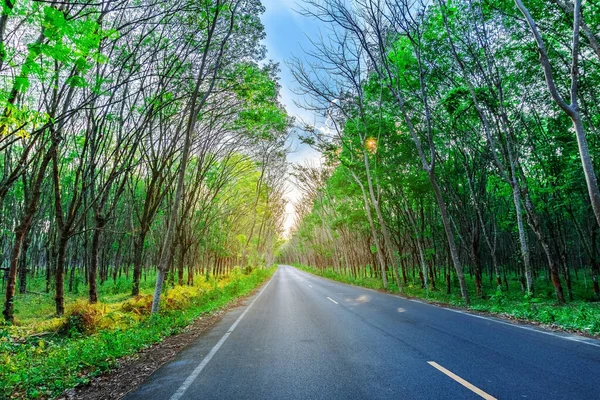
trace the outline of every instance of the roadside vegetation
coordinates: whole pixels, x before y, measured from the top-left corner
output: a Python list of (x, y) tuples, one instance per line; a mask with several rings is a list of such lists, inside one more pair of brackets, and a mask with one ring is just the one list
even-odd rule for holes
[(292, 234), (279, 260), (313, 267), (316, 272), (341, 280), (440, 302), (527, 319), (598, 335), (600, 291), (600, 191), (596, 174), (600, 165), (599, 115), (600, 47), (591, 27), (600, 24), (599, 15), (591, 4), (577, 0), (568, 2), (460, 0), (449, 2), (360, 0), (351, 4), (336, 0), (306, 0), (302, 12), (306, 16), (330, 23), (332, 34), (314, 42), (307, 60), (299, 58), (290, 63), (295, 77), (306, 96), (305, 107), (327, 115), (326, 126), (308, 126), (303, 140), (323, 154), (322, 165), (296, 165), (294, 176), (303, 193)]
[[(486, 277), (484, 286), (488, 294), (483, 297), (473, 298), (469, 307), (465, 305), (455, 280), (453, 284), (454, 289), (449, 293), (444, 289), (431, 289), (426, 291), (417, 276), (411, 276), (400, 294), (405, 297), (421, 299), (429, 302), (488, 313), (498, 314), (503, 317), (542, 324), (550, 328), (578, 332), (599, 337), (600, 333), (600, 303), (594, 302), (588, 296), (587, 300), (572, 301), (565, 305), (558, 305), (555, 300), (552, 284), (545, 278), (541, 277), (536, 280), (537, 293), (535, 297), (522, 294), (518, 276), (508, 280), (508, 286), (499, 291), (490, 277)], [(392, 293), (398, 294), (398, 288), (394, 281), (385, 290), (380, 279), (370, 276), (370, 267), (365, 270), (366, 275), (356, 276), (329, 268), (316, 268), (300, 264), (293, 264), (297, 268), (313, 274), (344, 283)], [(578, 298), (586, 298), (586, 289), (583, 282), (577, 282), (576, 294)], [(467, 276), (467, 284), (470, 290), (475, 290), (475, 281), (473, 277)], [(436, 287), (444, 287), (443, 280), (437, 280)]]
[(182, 329), (199, 315), (219, 308), (258, 285), (272, 272), (251, 267), (272, 265), (280, 241), (285, 204), (286, 142), (292, 121), (279, 101), (278, 66), (265, 59), (264, 30), (260, 18), (264, 10), (259, 0), (194, 1), (190, 0), (133, 0), (45, 2), (26, 0), (5, 2), (0, 15), (0, 159), (0, 294), (3, 298), (0, 328), (0, 397), (31, 398), (50, 397), (116, 364), (117, 360)]
[(211, 276), (198, 280), (194, 285), (170, 287), (162, 298), (161, 313), (151, 315), (153, 279), (149, 279), (142, 287), (140, 295), (130, 299), (128, 286), (125, 280), (117, 280), (101, 287), (99, 302), (93, 305), (84, 300), (76, 301), (77, 293), (72, 293), (73, 300), (63, 317), (54, 317), (51, 299), (30, 294), (21, 296), (18, 314), (20, 325), (0, 328), (0, 397), (22, 399), (52, 398), (66, 389), (89, 382), (91, 378), (119, 365), (119, 358), (133, 354), (169, 336), (180, 332), (197, 318), (222, 308), (256, 288), (275, 272), (276, 267), (255, 269), (249, 268), (242, 272), (236, 267), (230, 276), (222, 277)]

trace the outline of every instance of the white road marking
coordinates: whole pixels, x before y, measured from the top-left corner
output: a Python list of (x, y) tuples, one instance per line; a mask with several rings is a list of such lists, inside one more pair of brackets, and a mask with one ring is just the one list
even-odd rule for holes
[[(461, 314), (509, 326), (555, 337), (561, 339), (579, 343), (596, 347), (600, 347), (600, 341), (582, 336), (572, 334), (572, 335), (547, 331), (530, 326), (517, 324), (510, 322), (501, 320), (495, 317), (487, 317), (468, 312), (457, 310), (451, 308), (443, 307), (423, 301), (413, 299), (409, 299), (390, 293), (384, 293), (374, 289), (366, 288), (355, 285), (346, 284), (312, 274), (309, 274), (313, 277), (322, 279), (336, 284), (348, 286), (361, 290), (364, 290), (387, 296), (390, 296), (403, 301), (407, 300), (412, 302), (419, 303), (436, 308)], [(302, 274), (307, 272), (301, 271)]]
[(339, 303), (332, 299), (333, 298), (327, 297), (327, 299), (328, 299), (332, 302), (336, 304), (340, 304)]
[(268, 283), (263, 288), (250, 304), (231, 326), (228, 330), (211, 350), (208, 354), (186, 379), (178, 389), (171, 397), (170, 400), (177, 400), (181, 398), (193, 382), (198, 376), (220, 348), (237, 326), (256, 301), (262, 294), (270, 284), (277, 272), (276, 272)]
[(497, 323), (517, 328), (552, 336), (556, 338), (560, 338), (566, 340), (572, 341), (596, 347), (600, 347), (600, 343), (595, 343), (593, 339), (589, 339), (585, 337), (574, 335), (569, 335), (558, 333), (546, 331), (529, 326), (525, 325), (521, 325), (513, 323), (503, 321), (492, 317), (488, 317), (475, 314), (463, 311), (450, 308), (441, 307), (426, 303), (422, 302), (424, 304), (440, 308), (449, 311)]
[(308, 286), (312, 288), (313, 286), (309, 284)]
[(435, 368), (446, 375), (462, 385), (477, 394), (481, 397), (487, 400), (497, 400), (496, 398), (483, 391), (462, 378), (455, 374), (433, 361), (428, 361), (428, 364)]

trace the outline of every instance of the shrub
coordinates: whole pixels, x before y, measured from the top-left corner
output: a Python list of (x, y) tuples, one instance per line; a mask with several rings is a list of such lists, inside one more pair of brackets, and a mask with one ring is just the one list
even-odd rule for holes
[(170, 290), (169, 289), (164, 298), (165, 302), (165, 308), (171, 310), (182, 310), (187, 308), (190, 304), (193, 298), (199, 295), (198, 289), (193, 287), (187, 286), (178, 286)]
[(152, 295), (137, 295), (137, 296), (122, 303), (121, 309), (126, 312), (130, 312), (134, 313), (138, 315), (149, 315), (151, 311), (152, 305)]
[[(49, 335), (43, 339), (31, 336), (28, 340), (13, 340), (12, 330), (18, 328), (13, 326), (0, 327), (0, 398), (52, 398), (68, 388), (89, 382), (89, 378), (115, 366), (119, 358), (136, 352), (162, 340), (166, 336), (179, 332), (200, 315), (221, 308), (237, 297), (233, 295), (234, 282), (228, 278), (220, 281), (214, 279), (209, 283), (205, 283), (200, 287), (187, 287), (171, 290), (163, 297), (164, 301), (161, 313), (149, 317), (153, 295), (141, 296), (116, 304), (101, 304), (91, 305), (83, 300), (70, 308), (66, 317), (52, 320), (61, 322), (61, 328), (72, 337)], [(238, 284), (240, 294), (248, 293), (276, 271), (272, 269), (257, 269), (251, 275), (240, 277)], [(185, 302), (189, 306), (181, 310), (168, 310), (166, 298), (171, 298), (171, 306), (179, 308)], [(97, 332), (91, 335), (82, 334), (93, 330)]]
[(58, 329), (59, 333), (70, 337), (85, 334), (91, 334), (96, 332), (99, 328), (100, 322), (106, 313), (106, 307), (101, 304), (90, 304), (86, 301), (81, 300), (73, 304), (69, 309), (66, 314), (64, 322)]

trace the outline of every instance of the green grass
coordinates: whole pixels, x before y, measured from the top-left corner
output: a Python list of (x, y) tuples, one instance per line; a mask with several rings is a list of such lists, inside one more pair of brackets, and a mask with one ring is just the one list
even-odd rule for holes
[[(107, 321), (114, 316), (118, 321), (112, 329), (102, 329), (91, 335), (70, 331), (68, 336), (55, 333), (43, 336), (22, 334), (29, 331), (24, 327), (0, 326), (0, 398), (52, 398), (67, 389), (87, 382), (93, 377), (118, 365), (119, 358), (133, 354), (180, 331), (204, 313), (209, 313), (224, 307), (233, 300), (249, 293), (274, 273), (277, 267), (267, 269), (256, 269), (247, 275), (238, 272), (220, 282), (214, 279), (205, 284), (205, 288), (174, 289), (172, 299), (177, 300), (176, 309), (168, 309), (163, 301), (163, 311), (158, 315), (139, 315), (119, 309), (119, 302), (127, 298), (127, 293), (106, 293), (110, 288), (103, 289), (102, 301), (113, 301), (112, 305), (102, 307), (110, 311), (101, 317)], [(29, 314), (27, 299), (20, 299), (20, 317), (33, 325), (40, 324), (36, 318), (23, 318)], [(169, 299), (169, 293), (162, 297)], [(198, 280), (205, 281), (200, 276)]]
[[(30, 293), (24, 294), (15, 294), (15, 319), (21, 336), (46, 330), (47, 327), (56, 323), (55, 316), (54, 287), (50, 293), (45, 293), (45, 277), (37, 277), (28, 281), (27, 289)], [(104, 304), (117, 304), (129, 299), (132, 286), (132, 276), (127, 277), (123, 275), (113, 280), (112, 278), (98, 285), (98, 293), (99, 301)], [(65, 286), (65, 304), (67, 308), (74, 303), (88, 297), (88, 288), (82, 276), (76, 275), (74, 281), (73, 290), (69, 292)], [(153, 293), (156, 275), (154, 271), (149, 273), (140, 281), (140, 294), (144, 295)], [(196, 277), (196, 287), (201, 282), (203, 277)], [(0, 295), (4, 296), (4, 290), (0, 290)]]
[[(554, 290), (550, 283), (544, 278), (538, 278), (535, 283), (536, 296), (531, 298), (523, 294), (517, 279), (509, 279), (509, 291), (498, 291), (494, 284), (490, 285), (489, 280), (484, 279), (484, 286), (485, 298), (477, 297), (475, 293), (475, 280), (467, 276), (467, 283), (471, 297), (470, 310), (498, 314), (508, 317), (537, 322), (557, 328), (594, 335), (600, 335), (600, 303), (592, 301), (593, 297), (591, 287), (585, 288), (582, 282), (573, 281), (573, 290), (574, 300), (562, 306), (557, 305), (554, 295)], [(437, 290), (424, 291), (418, 280), (409, 282), (404, 288), (403, 296), (418, 298), (433, 302), (459, 307), (466, 308), (461, 296), (456, 282), (452, 282), (452, 294), (446, 294), (445, 281), (436, 281)], [(357, 278), (335, 271), (331, 268), (319, 269), (303, 265), (295, 264), (296, 267), (310, 273), (345, 283), (380, 290), (384, 290), (380, 279), (364, 277)], [(395, 282), (390, 282), (387, 291), (398, 294), (398, 288)], [(566, 297), (566, 287), (564, 287)]]

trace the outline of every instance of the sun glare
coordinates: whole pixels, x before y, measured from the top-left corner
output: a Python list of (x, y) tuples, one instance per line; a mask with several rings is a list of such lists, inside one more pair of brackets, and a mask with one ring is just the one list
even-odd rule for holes
[(373, 154), (377, 151), (377, 139), (376, 139), (372, 137), (368, 137), (365, 142), (365, 146), (368, 151)]

